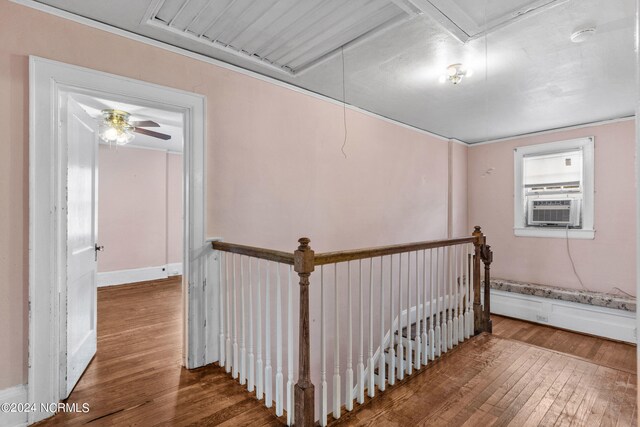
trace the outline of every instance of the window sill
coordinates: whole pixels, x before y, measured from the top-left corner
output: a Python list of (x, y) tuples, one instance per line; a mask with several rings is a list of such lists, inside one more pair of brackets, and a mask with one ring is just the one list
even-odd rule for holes
[[(533, 227), (521, 228), (515, 227), (514, 232), (515, 236), (522, 237), (560, 238), (567, 239), (567, 230), (563, 228), (562, 229), (542, 228)], [(568, 229), (568, 237), (571, 239), (589, 239), (593, 240), (595, 237), (595, 230), (577, 229)]]

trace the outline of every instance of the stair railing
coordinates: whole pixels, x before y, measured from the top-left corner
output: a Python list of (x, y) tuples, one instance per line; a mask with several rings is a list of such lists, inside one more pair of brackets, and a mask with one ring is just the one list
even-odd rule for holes
[[(369, 398), (411, 375), (473, 335), (491, 330), (489, 288), (492, 253), (480, 228), (476, 227), (470, 237), (316, 254), (311, 248), (309, 238), (300, 238), (297, 251), (290, 253), (223, 242), (212, 242), (213, 249), (219, 252), (220, 308), (219, 363), (269, 408), (275, 403), (276, 416), (286, 416), (287, 424), (300, 426), (327, 425), (329, 413), (337, 420), (344, 411), (354, 410), (354, 402), (364, 404), (366, 394)], [(311, 358), (311, 342), (319, 343), (319, 366), (312, 373)], [(311, 329), (310, 293), (320, 301), (314, 312), (315, 328)], [(484, 263), (484, 301), (481, 301), (481, 262)], [(312, 376), (319, 382), (320, 390), (317, 403)], [(298, 274), (298, 291), (293, 285), (293, 272)], [(287, 363), (286, 386), (284, 382), (283, 358)], [(327, 362), (333, 364), (332, 377), (328, 377)], [(298, 353), (296, 383), (294, 371), (296, 349)], [(297, 319), (293, 313), (296, 302), (299, 308)], [(271, 362), (275, 352), (275, 372)], [(294, 333), (295, 326), (298, 330), (297, 344)], [(311, 285), (311, 274), (315, 271), (314, 279)]]

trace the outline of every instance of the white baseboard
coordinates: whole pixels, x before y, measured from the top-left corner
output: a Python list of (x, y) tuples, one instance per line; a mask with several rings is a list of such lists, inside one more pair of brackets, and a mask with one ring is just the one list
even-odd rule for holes
[(634, 312), (559, 300), (491, 289), (491, 313), (497, 314), (579, 332), (636, 344), (636, 317)]
[[(23, 404), (27, 403), (27, 389), (26, 385), (18, 385), (7, 389), (0, 390), (0, 404), (5, 403), (10, 403)], [(0, 411), (0, 427), (8, 427), (27, 426), (27, 412), (8, 412)]]
[(168, 263), (166, 267), (166, 271), (169, 277), (173, 276), (182, 275), (183, 271), (183, 267), (182, 263)]
[(101, 287), (155, 280), (168, 278), (168, 276), (182, 275), (182, 263), (173, 263), (155, 267), (151, 267), (113, 271), (107, 272), (101, 272), (97, 274), (97, 286)]

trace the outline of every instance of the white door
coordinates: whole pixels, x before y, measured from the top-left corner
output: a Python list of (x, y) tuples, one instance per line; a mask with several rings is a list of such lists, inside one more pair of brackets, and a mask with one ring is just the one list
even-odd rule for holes
[[(66, 365), (63, 356), (61, 362), (62, 378), (61, 391), (64, 398), (68, 397), (95, 354), (97, 347), (97, 291), (96, 284), (97, 262), (97, 246), (96, 242), (97, 226), (97, 164), (98, 136), (96, 120), (90, 117), (71, 96), (66, 96), (66, 113), (63, 117), (62, 132), (66, 134), (68, 163), (67, 176), (67, 216), (66, 227), (67, 233), (66, 270), (67, 274), (66, 299), (66, 346), (61, 346), (62, 351), (66, 351)], [(61, 334), (64, 340), (64, 328)]]

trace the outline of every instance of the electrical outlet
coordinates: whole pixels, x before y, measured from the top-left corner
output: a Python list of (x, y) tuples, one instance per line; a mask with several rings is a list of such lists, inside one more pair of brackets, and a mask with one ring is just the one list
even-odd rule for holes
[(540, 315), (536, 315), (536, 320), (540, 322), (546, 322), (548, 323), (549, 321), (547, 316)]

